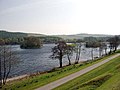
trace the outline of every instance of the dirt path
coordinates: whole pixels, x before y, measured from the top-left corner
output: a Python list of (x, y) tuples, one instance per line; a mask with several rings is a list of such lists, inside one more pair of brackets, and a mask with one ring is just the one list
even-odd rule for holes
[(79, 71), (70, 75), (55, 81), (48, 84), (39, 88), (35, 89), (36, 90), (50, 90), (59, 86), (73, 79), (75, 79), (75, 78), (80, 76), (98, 67), (102, 65), (103, 64), (104, 64), (109, 61), (116, 57), (120, 56), (120, 54), (117, 54), (107, 59), (105, 59), (105, 60), (93, 65)]

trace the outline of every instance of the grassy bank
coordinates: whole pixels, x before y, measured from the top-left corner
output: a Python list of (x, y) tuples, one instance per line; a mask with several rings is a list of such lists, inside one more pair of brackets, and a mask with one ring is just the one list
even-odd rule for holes
[(6, 90), (32, 90), (38, 87), (42, 86), (51, 82), (59, 79), (71, 74), (76, 72), (89, 66), (99, 62), (105, 59), (110, 57), (111, 56), (107, 56), (102, 59), (97, 60), (93, 61), (88, 61), (83, 63), (77, 64), (75, 66), (73, 65), (64, 67), (60, 69), (61, 68), (58, 68), (52, 71), (47, 72), (43, 74), (33, 76), (25, 78), (21, 80), (14, 81), (10, 83), (6, 83), (8, 84), (5, 86), (4, 86), (3, 90), (6, 88)]
[(55, 90), (120, 90), (120, 57), (118, 57), (114, 59), (99, 67), (89, 72), (88, 73), (76, 78), (76, 79), (70, 81), (54, 89)]

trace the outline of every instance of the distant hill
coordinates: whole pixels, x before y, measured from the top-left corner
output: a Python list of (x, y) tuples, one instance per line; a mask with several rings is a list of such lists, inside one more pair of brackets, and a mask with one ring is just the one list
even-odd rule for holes
[(74, 34), (72, 35), (56, 35), (54, 36), (60, 37), (66, 39), (84, 39), (84, 37), (112, 37), (114, 35), (110, 35), (100, 34)]
[(26, 33), (14, 32), (9, 32), (1, 30), (0, 33), (0, 38), (15, 38), (13, 37), (17, 38), (20, 37), (24, 37), (28, 35)]
[(42, 34), (28, 33), (14, 32), (10, 32), (2, 30), (0, 30), (0, 39), (3, 39), (4, 40), (6, 45), (14, 45), (18, 44), (18, 45), (23, 43), (24, 39), (22, 38), (32, 36), (40, 38), (43, 43), (55, 43), (62, 39), (63, 38), (52, 36), (50, 36)]
[[(39, 34), (33, 33), (29, 33), (15, 32), (10, 32), (2, 30), (0, 30), (0, 38), (12, 38), (25, 37), (31, 36), (40, 37), (45, 37), (49, 35)], [(50, 35), (48, 36), (55, 37), (59, 37), (65, 39), (83, 39), (85, 37), (112, 37), (113, 35), (97, 34), (91, 34), (81, 33), (83, 34), (79, 34), (67, 35)]]
[(0, 38), (17, 38), (22, 37), (33, 36), (37, 37), (44, 36), (46, 35), (40, 34), (28, 33), (16, 32), (10, 32), (2, 30), (0, 30)]
[(36, 37), (47, 36), (43, 34), (38, 34), (32, 33), (27, 33), (27, 36), (34, 36)]

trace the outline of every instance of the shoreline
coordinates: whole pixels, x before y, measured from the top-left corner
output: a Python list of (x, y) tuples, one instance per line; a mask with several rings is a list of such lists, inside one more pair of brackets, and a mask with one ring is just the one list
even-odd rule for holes
[(7, 79), (6, 82), (10, 82), (21, 79), (31, 76), (27, 74), (24, 75), (22, 75), (10, 78)]
[[(53, 72), (59, 69), (61, 69), (65, 67), (69, 66), (71, 65), (65, 65), (61, 68), (57, 67), (54, 67), (53, 69), (41, 72), (37, 72), (30, 74), (25, 74), (13, 77), (8, 78), (7, 81), (8, 82), (10, 82), (23, 79), (26, 78), (35, 77), (33, 76), (41, 75), (46, 73)], [(79, 64), (90, 60), (85, 60), (87, 61), (81, 61), (77, 64)], [(73, 65), (74, 65), (74, 63), (70, 64)]]
[[(41, 72), (37, 72), (30, 74), (26, 74), (13, 77), (7, 79), (7, 82), (13, 82), (11, 81), (21, 80), (27, 78), (33, 77), (39, 75), (41, 75), (47, 73), (53, 72), (68, 66), (71, 66), (69, 65), (65, 65), (61, 68), (57, 67), (54, 67), (53, 69)], [(80, 64), (91, 61), (89, 60), (85, 60), (87, 61), (81, 61), (77, 64), (79, 64), (82, 63)], [(71, 63), (71, 65), (76, 65), (73, 63)]]

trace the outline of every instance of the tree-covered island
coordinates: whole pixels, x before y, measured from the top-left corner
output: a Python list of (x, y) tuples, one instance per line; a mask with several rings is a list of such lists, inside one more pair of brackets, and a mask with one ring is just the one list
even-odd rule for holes
[(42, 44), (42, 42), (39, 38), (35, 37), (25, 37), (23, 42), (20, 46), (20, 48), (25, 49), (34, 49), (41, 48)]

